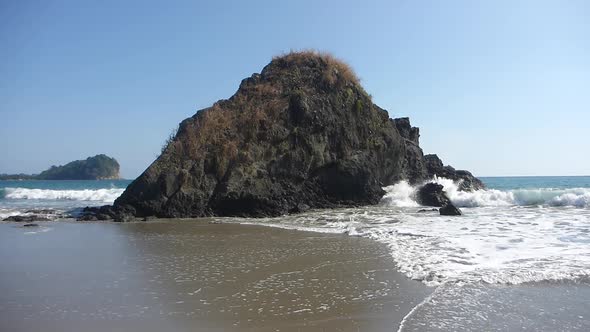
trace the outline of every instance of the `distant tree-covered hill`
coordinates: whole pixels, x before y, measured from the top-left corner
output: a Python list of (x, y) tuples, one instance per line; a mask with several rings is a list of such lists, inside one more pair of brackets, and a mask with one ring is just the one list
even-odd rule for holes
[(120, 166), (116, 159), (101, 154), (93, 157), (89, 157), (85, 160), (79, 160), (73, 161), (62, 166), (53, 166), (37, 175), (16, 174), (12, 175), (4, 174), (0, 175), (0, 180), (14, 180), (19, 179), (28, 180), (32, 179), (43, 180), (88, 180), (111, 179), (116, 179), (120, 178), (119, 172)]
[(21, 173), (19, 174), (0, 174), (0, 180), (32, 180), (36, 179), (36, 175), (34, 175)]

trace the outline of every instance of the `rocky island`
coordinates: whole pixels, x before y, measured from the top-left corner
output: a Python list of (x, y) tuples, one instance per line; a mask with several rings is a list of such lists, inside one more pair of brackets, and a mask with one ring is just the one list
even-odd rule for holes
[(103, 154), (100, 154), (83, 160), (79, 160), (73, 161), (62, 166), (52, 166), (48, 169), (36, 175), (17, 174), (13, 175), (0, 174), (0, 180), (91, 180), (120, 179), (120, 166), (116, 159), (107, 156)]
[(383, 187), (404, 180), (418, 184), (437, 175), (463, 182), (463, 190), (482, 189), (483, 183), (466, 171), (457, 171), (449, 165), (445, 167), (436, 155), (425, 156), (419, 145), (419, 129), (411, 126), (408, 118), (390, 119), (387, 111), (374, 104), (371, 97), (361, 86), (357, 77), (348, 65), (328, 54), (306, 51), (275, 57), (263, 70), (242, 81), (236, 93), (227, 100), (221, 100), (180, 123), (178, 130), (154, 163), (129, 186), (113, 205), (89, 212), (124, 220), (121, 216), (158, 217), (243, 216), (255, 217), (274, 216), (304, 211), (311, 208), (332, 208), (378, 204), (384, 193)]

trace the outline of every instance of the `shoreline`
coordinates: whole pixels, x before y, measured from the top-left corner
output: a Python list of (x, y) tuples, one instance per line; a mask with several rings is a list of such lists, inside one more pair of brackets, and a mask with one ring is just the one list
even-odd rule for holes
[[(88, 331), (110, 330), (124, 326), (126, 331), (168, 330), (295, 331), (387, 331), (396, 330), (404, 317), (431, 293), (432, 289), (399, 273), (386, 245), (367, 238), (244, 224), (225, 223), (213, 224), (207, 219), (165, 220), (131, 223), (61, 221), (40, 223), (38, 236), (21, 236), (22, 241), (36, 243), (34, 252), (26, 245), (13, 249), (3, 269), (38, 270), (34, 262), (49, 255), (60, 258), (54, 266), (45, 268), (43, 280), (21, 279), (2, 282), (2, 286), (12, 284), (11, 289), (2, 289), (2, 303), (36, 302), (29, 307), (5, 305), (0, 316), (3, 325), (14, 332), (42, 328), (46, 331), (81, 329)], [(62, 291), (70, 294), (68, 304), (56, 311), (39, 308), (35, 303), (60, 302), (46, 294), (28, 293), (26, 285), (40, 281), (43, 292)], [(53, 248), (51, 254), (38, 244), (41, 239), (53, 243), (63, 237), (70, 238), (73, 232), (86, 247), (76, 247), (77, 252), (60, 252), (62, 248)], [(73, 267), (75, 262), (82, 265), (90, 264), (95, 290), (86, 295), (76, 293), (77, 283), (83, 282), (84, 266), (77, 266), (75, 271), (64, 271), (66, 267)], [(10, 246), (23, 230), (13, 224), (4, 224), (2, 246)], [(118, 247), (110, 264), (83, 262), (82, 257), (108, 252)], [(128, 291), (126, 298), (107, 290), (114, 276), (133, 274), (118, 281), (117, 288)], [(118, 267), (121, 260), (134, 263), (132, 272), (129, 266)], [(93, 303), (97, 295), (112, 304)], [(61, 285), (64, 273), (70, 281), (67, 285)], [(157, 295), (146, 297), (146, 288)], [(104, 314), (91, 316), (93, 309)], [(26, 258), (34, 254), (38, 255), (29, 262)], [(131, 304), (148, 309), (135, 309)], [(74, 306), (78, 313), (71, 313)], [(53, 296), (64, 296), (59, 292)]]
[[(398, 272), (389, 248), (383, 243), (371, 238), (279, 227), (203, 218), (175, 220), (162, 219), (143, 222), (116, 223), (108, 221), (86, 222), (67, 220), (40, 223), (40, 227), (26, 228), (12, 222), (0, 223), (0, 259), (6, 264), (0, 268), (0, 327), (16, 331), (42, 330), (47, 331), (80, 330), (92, 332), (110, 330), (133, 331), (372, 331), (505, 330), (550, 330), (587, 331), (590, 325), (586, 309), (590, 291), (588, 280), (543, 281), (509, 284), (448, 282), (432, 288)], [(110, 256), (105, 263), (103, 254)], [(95, 285), (89, 289), (84, 283)]]

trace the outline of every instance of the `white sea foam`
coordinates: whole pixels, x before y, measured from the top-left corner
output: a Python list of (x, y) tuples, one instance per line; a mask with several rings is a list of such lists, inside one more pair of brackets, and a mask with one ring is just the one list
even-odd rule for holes
[(406, 181), (402, 181), (394, 185), (383, 188), (386, 192), (382, 199), (382, 204), (399, 207), (414, 207), (419, 205), (415, 200), (414, 196), (416, 192), (416, 188), (412, 186)]
[(119, 188), (107, 189), (102, 189), (66, 190), (35, 189), (23, 188), (4, 188), (4, 198), (10, 200), (10, 199), (31, 200), (63, 200), (86, 201), (96, 201), (104, 203), (111, 203), (123, 193), (124, 189)]
[[(439, 178), (432, 181), (443, 185), (444, 189), (451, 200), (458, 207), (514, 206), (571, 206), (581, 208), (586, 208), (590, 207), (590, 188), (582, 188), (560, 189), (549, 188), (531, 189), (522, 189), (506, 191), (491, 189), (478, 190), (473, 192), (459, 191), (458, 184), (449, 179)], [(386, 193), (382, 200), (382, 204), (399, 207), (405, 207), (418, 206), (415, 200), (416, 188), (411, 186), (407, 182), (403, 181), (395, 185), (384, 188)]]
[(517, 209), (477, 208), (476, 211), (468, 211), (466, 216), (461, 218), (434, 216), (421, 217), (409, 216), (405, 217), (403, 222), (388, 229), (380, 228), (370, 229), (366, 235), (388, 244), (392, 254), (402, 271), (412, 278), (434, 285), (449, 281), (482, 281), (492, 283), (505, 283), (514, 284), (533, 281), (567, 279), (590, 275), (590, 239), (587, 230), (590, 225), (590, 215), (574, 215), (570, 209), (565, 211), (515, 208)]
[(265, 219), (243, 219), (244, 222), (276, 227), (368, 237), (387, 244), (400, 271), (413, 279), (419, 280), (429, 285), (438, 285), (450, 282), (468, 283), (475, 282), (514, 284), (537, 281), (588, 278), (590, 274), (590, 211), (588, 203), (589, 188), (573, 189), (533, 189), (506, 191), (494, 190), (483, 190), (472, 192), (460, 192), (456, 183), (446, 179), (436, 179), (444, 186), (452, 201), (463, 208), (463, 217), (440, 216), (437, 212), (418, 212), (420, 208), (414, 199), (416, 189), (404, 182), (385, 188), (387, 192), (379, 206), (323, 211), (313, 211), (303, 214)]
[(22, 212), (15, 209), (12, 209), (0, 208), (0, 221), (5, 219), (6, 218), (13, 216), (21, 215), (22, 213)]

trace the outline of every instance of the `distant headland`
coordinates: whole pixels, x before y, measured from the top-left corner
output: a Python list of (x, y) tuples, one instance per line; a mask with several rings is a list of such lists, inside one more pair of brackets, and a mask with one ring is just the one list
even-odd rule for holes
[(103, 154), (100, 154), (83, 160), (78, 160), (70, 162), (62, 166), (52, 166), (39, 174), (0, 174), (0, 180), (91, 180), (120, 179), (120, 166), (116, 159), (107, 156)]

